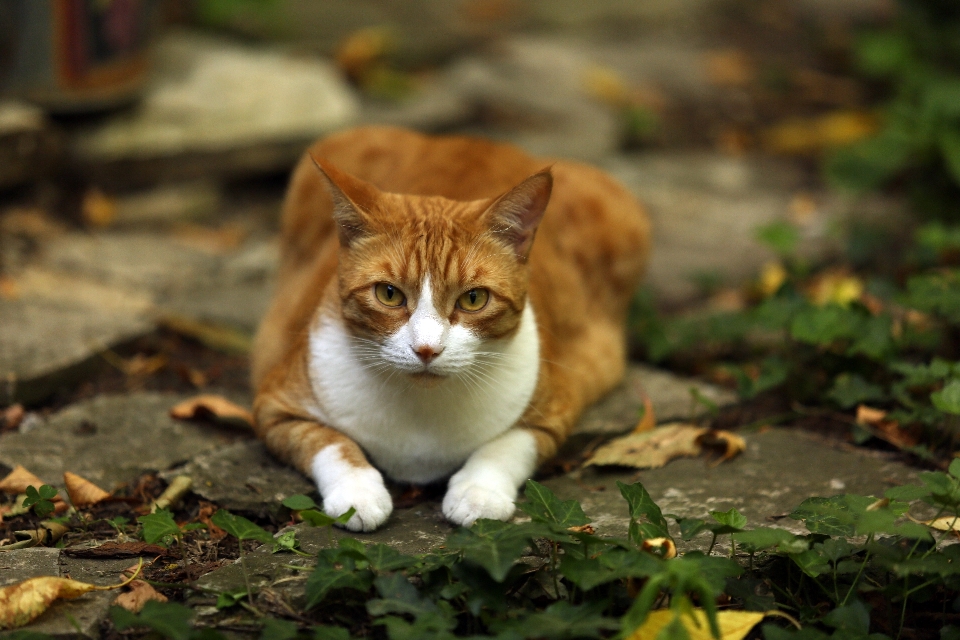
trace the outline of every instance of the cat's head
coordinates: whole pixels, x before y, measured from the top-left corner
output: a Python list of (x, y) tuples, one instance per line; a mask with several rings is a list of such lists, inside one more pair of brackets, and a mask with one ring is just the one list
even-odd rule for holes
[(538, 172), (498, 198), (468, 202), (453, 201), (439, 196), (422, 196), (387, 193), (322, 161), (317, 162), (334, 202), (333, 216), (340, 236), (339, 291), (343, 321), (355, 340), (356, 353), (372, 368), (391, 374), (400, 371), (424, 383), (435, 383), (483, 364), (494, 364), (501, 348), (518, 332), (527, 297), (528, 275), (527, 261), (537, 229), (551, 194), (552, 178), (549, 170)]

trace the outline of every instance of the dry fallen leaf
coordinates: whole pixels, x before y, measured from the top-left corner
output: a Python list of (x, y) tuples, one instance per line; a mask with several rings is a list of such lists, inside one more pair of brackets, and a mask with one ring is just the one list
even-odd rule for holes
[(855, 142), (873, 134), (878, 126), (876, 118), (869, 114), (856, 111), (839, 111), (808, 119), (791, 119), (773, 127), (766, 132), (763, 139), (766, 150), (775, 153), (800, 155), (814, 153), (828, 147), (841, 146)]
[(743, 87), (752, 83), (756, 76), (756, 69), (754, 63), (744, 51), (737, 49), (725, 49), (709, 52), (705, 58), (706, 70), (708, 79), (711, 83), (718, 86)]
[(730, 460), (745, 449), (745, 441), (740, 437), (730, 432), (713, 430), (686, 423), (671, 423), (643, 433), (634, 433), (612, 440), (598, 448), (584, 465), (608, 465), (629, 466), (642, 469), (661, 467), (674, 458), (699, 456), (705, 449), (717, 450), (723, 460)]
[(212, 322), (206, 322), (187, 317), (174, 314), (170, 314), (159, 319), (159, 324), (174, 332), (197, 340), (211, 348), (224, 353), (238, 355), (245, 355), (249, 353), (252, 345), (252, 339), (251, 335), (232, 327)]
[(829, 303), (833, 303), (843, 306), (847, 306), (860, 299), (865, 289), (863, 280), (844, 271), (837, 270), (826, 272), (817, 277), (807, 289), (808, 298), (816, 305), (823, 306)]
[(65, 472), (63, 477), (67, 494), (72, 504), (76, 507), (80, 508), (90, 506), (103, 501), (112, 495), (88, 480), (70, 472)]
[(5, 408), (0, 414), (0, 431), (14, 430), (18, 428), (26, 414), (25, 410), (22, 404), (17, 403)]
[(149, 584), (142, 580), (133, 580), (129, 585), (130, 591), (119, 595), (114, 601), (114, 604), (134, 613), (139, 613), (148, 601), (167, 602), (168, 598), (158, 592)]
[(886, 420), (887, 412), (864, 405), (859, 405), (856, 414), (856, 423), (867, 430), (873, 435), (900, 449), (906, 449), (916, 446), (920, 440), (919, 430), (902, 428), (897, 420)]
[(674, 541), (670, 538), (664, 537), (644, 539), (642, 543), (642, 549), (665, 559), (671, 559), (677, 557), (677, 550)]
[(94, 187), (88, 190), (84, 195), (82, 200), (81, 209), (82, 218), (87, 225), (100, 228), (109, 226), (113, 222), (116, 217), (117, 209), (117, 204), (116, 199), (106, 194), (98, 188)]
[(21, 465), (17, 465), (11, 472), (0, 481), (0, 491), (12, 494), (20, 494), (25, 493), (28, 486), (33, 486), (38, 489), (45, 484), (44, 482)]
[(192, 486), (192, 477), (184, 475), (179, 475), (174, 478), (168, 486), (154, 502), (151, 506), (150, 512), (153, 513), (160, 509), (166, 509), (178, 503), (189, 490)]
[(568, 531), (575, 533), (583, 533), (591, 535), (595, 534), (595, 529), (593, 525), (589, 524), (584, 525), (578, 525), (572, 526), (567, 528)]
[[(716, 614), (721, 634), (721, 640), (740, 640), (748, 634), (750, 630), (765, 618), (768, 613), (745, 611), (721, 611)], [(673, 621), (676, 613), (669, 609), (662, 609), (651, 612), (641, 626), (628, 636), (628, 640), (655, 640), (663, 629)], [(714, 640), (705, 614), (702, 609), (693, 609), (693, 615), (680, 615), (680, 620), (687, 632), (690, 640)]]
[(171, 417), (184, 420), (195, 419), (238, 420), (253, 426), (253, 416), (250, 411), (218, 395), (207, 394), (194, 397), (177, 404), (170, 411)]
[(729, 460), (737, 456), (746, 449), (746, 441), (741, 437), (728, 431), (711, 429), (700, 435), (697, 439), (697, 443), (703, 448), (715, 451), (720, 455), (722, 460)]
[(585, 464), (590, 465), (613, 465), (630, 466), (638, 468), (656, 468), (664, 466), (668, 461), (678, 457), (690, 457), (699, 455), (703, 449), (696, 441), (707, 429), (690, 424), (680, 423), (672, 423), (641, 433), (634, 433), (612, 440), (598, 448)]
[(133, 542), (106, 542), (95, 547), (75, 547), (64, 549), (64, 553), (69, 556), (83, 558), (132, 558), (145, 555), (156, 556), (170, 556), (172, 551), (161, 546), (140, 541)]
[(98, 586), (66, 578), (52, 577), (43, 577), (33, 578), (1, 588), (0, 589), (0, 630), (17, 628), (25, 625), (42, 614), (56, 599), (73, 599), (92, 591), (100, 591), (116, 589), (127, 585), (139, 574), (139, 570), (134, 576), (116, 585)]
[(395, 38), (392, 30), (386, 27), (371, 27), (358, 30), (351, 33), (340, 43), (335, 52), (335, 59), (339, 67), (352, 79), (356, 81), (362, 78), (369, 70), (383, 59), (395, 46)]
[(653, 430), (656, 425), (656, 417), (652, 401), (645, 393), (643, 396), (643, 401), (644, 411), (641, 419), (634, 429), (632, 433), (637, 434), (647, 432)]
[(769, 297), (775, 294), (786, 281), (788, 275), (784, 266), (779, 261), (771, 261), (764, 265), (761, 271), (760, 279), (757, 286), (761, 294), (765, 297)]

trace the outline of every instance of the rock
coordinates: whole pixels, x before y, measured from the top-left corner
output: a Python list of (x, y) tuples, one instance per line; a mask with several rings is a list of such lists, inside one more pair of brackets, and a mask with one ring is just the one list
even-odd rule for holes
[(205, 180), (168, 184), (118, 196), (116, 217), (112, 224), (116, 227), (141, 227), (166, 226), (174, 223), (191, 222), (209, 218), (221, 207), (222, 191), (218, 184)]
[(59, 152), (59, 141), (54, 133), (49, 128), (43, 111), (38, 107), (22, 102), (8, 100), (0, 102), (0, 188), (7, 188), (41, 175), (52, 167)]
[(250, 433), (208, 424), (173, 420), (168, 414), (170, 407), (184, 398), (173, 394), (151, 393), (133, 393), (126, 395), (104, 395), (71, 406), (58, 412), (25, 433), (15, 432), (0, 435), (0, 463), (10, 467), (21, 464), (49, 484), (61, 487), (63, 471), (73, 472), (108, 490), (134, 479), (141, 473), (168, 469), (205, 451), (248, 437)]
[(10, 299), (0, 297), (0, 373), (5, 381), (0, 403), (13, 402), (35, 403), (48, 396), (60, 387), (72, 385), (99, 363), (98, 352), (125, 342), (151, 331), (154, 325), (149, 316), (150, 300), (141, 293), (118, 289), (44, 270), (28, 269), (14, 278), (18, 296)]
[[(75, 560), (62, 555), (60, 549), (39, 547), (0, 552), (0, 587), (31, 578), (44, 576), (65, 577), (100, 585), (116, 584), (121, 581), (120, 572), (135, 562), (130, 560)], [(28, 633), (44, 634), (58, 640), (81, 638), (100, 639), (100, 624), (107, 616), (110, 605), (117, 594), (113, 592), (90, 592), (74, 600), (58, 600), (42, 615), (21, 630)], [(7, 637), (8, 633), (0, 632), (0, 638)]]
[(587, 410), (574, 430), (574, 435), (620, 434), (636, 426), (641, 414), (645, 394), (652, 401), (654, 413), (658, 422), (691, 419), (703, 413), (706, 408), (693, 399), (691, 389), (696, 389), (703, 397), (719, 406), (736, 402), (736, 393), (695, 379), (681, 377), (666, 371), (643, 365), (630, 364), (623, 382), (607, 396)]
[[(746, 435), (747, 450), (733, 461), (715, 465), (703, 459), (678, 459), (659, 469), (636, 472), (592, 467), (542, 481), (562, 499), (578, 499), (600, 535), (626, 537), (629, 524), (627, 505), (615, 483), (641, 481), (663, 512), (685, 517), (710, 519), (709, 512), (736, 508), (748, 518), (748, 527), (777, 525), (796, 533), (807, 533), (802, 522), (784, 517), (808, 497), (848, 493), (879, 496), (890, 485), (915, 481), (918, 472), (885, 454), (835, 445), (800, 431), (774, 428), (766, 432)], [(397, 509), (380, 530), (367, 534), (301, 525), (294, 527), (303, 550), (312, 554), (344, 537), (352, 537), (367, 543), (385, 543), (406, 554), (422, 554), (437, 548), (454, 528), (441, 517), (439, 498), (405, 509)], [(309, 560), (260, 548), (245, 559), (252, 584), (279, 590), (295, 604), (302, 601), (306, 572), (290, 569), (288, 565), (309, 566)], [(241, 589), (245, 582), (238, 562), (209, 573), (198, 581), (201, 587), (219, 591)], [(681, 542), (675, 524), (674, 533), (682, 551), (707, 548), (710, 536), (701, 536), (689, 542)], [(516, 520), (528, 518), (519, 511)]]
[(677, 459), (658, 469), (628, 472), (592, 467), (543, 482), (562, 499), (577, 499), (602, 535), (625, 536), (629, 522), (626, 505), (615, 484), (618, 480), (625, 483), (641, 482), (664, 512), (684, 517), (709, 518), (709, 512), (736, 508), (748, 518), (749, 527), (777, 525), (797, 533), (806, 533), (802, 522), (783, 517), (808, 497), (829, 496), (845, 493), (880, 496), (890, 485), (916, 482), (917, 471), (889, 455), (825, 441), (802, 431), (774, 428), (762, 433), (740, 434), (746, 439), (747, 449), (738, 458), (717, 465), (703, 458)]
[[(484, 55), (466, 57), (454, 63), (449, 71), (452, 83), (458, 92), (469, 97), (493, 122), (478, 133), (486, 136), (503, 137), (523, 147), (533, 154), (596, 161), (615, 151), (619, 145), (619, 123), (617, 113), (588, 94), (584, 80), (586, 74), (596, 63), (583, 51), (571, 42), (546, 38), (514, 37), (500, 42)], [(498, 131), (498, 123), (504, 123)]]
[(75, 167), (98, 184), (137, 184), (179, 179), (208, 178), (288, 170), (311, 140), (355, 121), (359, 109), (356, 97), (333, 66), (322, 59), (292, 55), (264, 48), (254, 48), (191, 33), (175, 32), (164, 37), (157, 46), (155, 79), (135, 111), (114, 117), (94, 129), (78, 133), (72, 144)]
[(438, 76), (429, 80), (412, 95), (394, 103), (371, 100), (364, 101), (360, 119), (362, 123), (396, 126), (415, 129), (426, 132), (444, 132), (466, 124), (476, 116), (476, 106), (467, 94), (454, 84), (456, 78), (448, 71), (443, 71)]
[(895, 201), (873, 198), (869, 200), (851, 201), (823, 192), (811, 193), (803, 189), (803, 176), (798, 167), (785, 161), (763, 157), (734, 157), (708, 153), (647, 153), (631, 156), (621, 155), (604, 162), (606, 168), (648, 206), (653, 224), (654, 243), (647, 281), (660, 301), (670, 303), (686, 302), (702, 293), (697, 280), (707, 280), (722, 284), (736, 285), (755, 277), (762, 265), (777, 256), (756, 239), (757, 229), (774, 222), (784, 222), (796, 226), (800, 239), (797, 253), (811, 260), (821, 260), (840, 250), (840, 238), (836, 232), (852, 221), (890, 226), (902, 225), (907, 211)]
[(193, 492), (229, 510), (262, 517), (276, 515), (281, 508), (281, 501), (292, 494), (310, 494), (315, 488), (312, 482), (294, 469), (279, 462), (268, 453), (260, 441), (246, 439), (197, 455), (193, 455), (186, 465), (160, 474), (167, 478), (185, 474), (193, 478)]

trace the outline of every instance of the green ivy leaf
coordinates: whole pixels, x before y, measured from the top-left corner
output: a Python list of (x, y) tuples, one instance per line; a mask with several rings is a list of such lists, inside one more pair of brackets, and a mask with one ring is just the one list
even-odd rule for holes
[(345, 557), (341, 554), (339, 549), (328, 549), (321, 552), (318, 556), (318, 564), (307, 580), (306, 587), (306, 609), (311, 609), (320, 603), (330, 591), (337, 589), (349, 589), (364, 592), (368, 591), (372, 583), (373, 577), (371, 571), (364, 569), (358, 570), (354, 559), (350, 557)]
[(260, 636), (260, 640), (292, 640), (297, 638), (299, 630), (298, 625), (292, 621), (275, 618), (265, 618), (263, 624)]
[(733, 534), (732, 538), (749, 551), (756, 552), (776, 547), (786, 553), (801, 553), (807, 549), (809, 545), (807, 541), (784, 529), (769, 527), (758, 527), (751, 530), (740, 531)]
[(350, 635), (349, 630), (343, 627), (337, 627), (326, 625), (317, 625), (312, 628), (313, 634), (313, 640), (350, 640)]
[(930, 400), (936, 408), (947, 413), (956, 414), (960, 414), (960, 379), (951, 379), (941, 390), (931, 393)]
[(523, 525), (516, 525), (488, 519), (479, 519), (470, 529), (462, 528), (449, 535), (446, 545), (448, 549), (462, 551), (464, 559), (482, 566), (496, 582), (502, 582), (513, 565), (534, 537), (540, 537), (546, 529), (536, 523), (527, 523)]
[(308, 509), (313, 509), (317, 508), (317, 505), (311, 497), (301, 494), (296, 494), (288, 497), (282, 501), (282, 505), (292, 510), (301, 511)]
[(155, 544), (159, 543), (167, 536), (178, 537), (182, 535), (181, 529), (176, 523), (171, 512), (165, 509), (159, 509), (155, 513), (138, 517), (137, 520), (142, 526), (142, 536), (145, 541), (150, 544)]
[(162, 603), (154, 601), (148, 601), (138, 615), (116, 606), (110, 608), (110, 615), (116, 628), (121, 631), (134, 627), (147, 627), (155, 631), (165, 638), (172, 640), (189, 640), (192, 632), (191, 623), (194, 613), (189, 607), (176, 603)]
[(562, 501), (551, 491), (543, 485), (528, 479), (526, 483), (525, 495), (527, 502), (519, 504), (520, 509), (529, 515), (534, 521), (555, 526), (561, 529), (566, 529), (572, 526), (581, 526), (591, 522), (584, 513), (580, 504), (575, 500)]
[(365, 551), (365, 555), (372, 569), (378, 573), (403, 570), (414, 566), (419, 562), (418, 558), (411, 556), (402, 554), (390, 546), (379, 543), (367, 545)]
[(604, 632), (618, 629), (620, 625), (616, 619), (602, 616), (606, 602), (598, 602), (573, 605), (566, 601), (560, 601), (552, 604), (542, 611), (491, 622), (490, 628), (501, 637), (512, 632), (516, 638), (570, 639), (577, 638), (599, 638), (607, 636)]
[(724, 527), (719, 529), (715, 532), (719, 535), (741, 531), (748, 521), (738, 510), (732, 508), (726, 512), (714, 511), (709, 514)]
[(806, 500), (789, 515), (796, 520), (803, 520), (808, 530), (812, 533), (849, 537), (856, 534), (856, 524), (859, 516), (865, 512), (867, 507), (877, 501), (871, 497), (851, 495), (842, 495), (827, 498), (823, 497), (814, 497)]
[(317, 510), (313, 509), (304, 510), (299, 512), (301, 518), (313, 526), (321, 527), (334, 525), (338, 524), (343, 525), (355, 514), (355, 510), (352, 506), (348, 511), (335, 518)]
[(617, 480), (617, 485), (623, 496), (628, 502), (631, 521), (629, 529), (629, 537), (636, 544), (640, 544), (645, 539), (663, 537), (670, 538), (667, 522), (664, 518), (660, 509), (640, 482), (628, 485)]
[(614, 548), (595, 557), (578, 558), (566, 553), (561, 560), (560, 573), (582, 590), (588, 590), (600, 585), (626, 578), (636, 578), (649, 577), (662, 571), (665, 561), (652, 554), (639, 551)]
[(380, 599), (372, 599), (367, 601), (366, 606), (368, 613), (373, 616), (382, 616), (388, 614), (408, 614), (416, 617), (437, 611), (437, 604), (429, 599), (421, 597), (418, 591), (403, 574), (396, 573), (377, 577), (374, 581), (374, 585), (380, 595)]
[(221, 509), (216, 512), (210, 519), (214, 524), (240, 540), (255, 540), (265, 544), (274, 545), (276, 542), (271, 534), (251, 521), (241, 516), (234, 515), (228, 511)]

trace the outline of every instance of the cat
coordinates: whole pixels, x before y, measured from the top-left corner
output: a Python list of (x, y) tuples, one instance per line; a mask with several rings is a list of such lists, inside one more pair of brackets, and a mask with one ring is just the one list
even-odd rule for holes
[(450, 522), (467, 527), (479, 518), (510, 519), (518, 490), (539, 464), (554, 455), (585, 407), (614, 387), (624, 374), (626, 355), (624, 323), (629, 303), (645, 268), (649, 246), (649, 224), (644, 209), (623, 187), (598, 169), (572, 162), (537, 159), (511, 145), (467, 137), (430, 137), (398, 128), (364, 126), (317, 141), (296, 166), (283, 204), (280, 265), (275, 296), (255, 338), (252, 356), (256, 432), (270, 451), (316, 480), (326, 513), (335, 517), (356, 508), (345, 528), (370, 532), (386, 522), (394, 507), (383, 477), (417, 484), (449, 479), (441, 510)]

